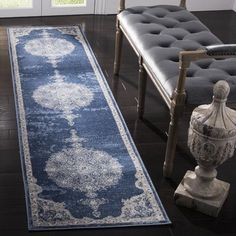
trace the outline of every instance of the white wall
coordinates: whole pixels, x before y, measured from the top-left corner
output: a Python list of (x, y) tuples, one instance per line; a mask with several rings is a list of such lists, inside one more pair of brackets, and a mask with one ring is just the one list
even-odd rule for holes
[(233, 10), (236, 11), (236, 0), (235, 0), (233, 6)]
[[(223, 10), (230, 10), (234, 9), (236, 12), (236, 0), (187, 0), (187, 8), (192, 11)], [(98, 13), (103, 14), (113, 14), (117, 12), (117, 11), (119, 0), (96, 0), (98, 5), (103, 6), (99, 8), (100, 10), (96, 12)], [(178, 5), (180, 1), (181, 0), (130, 0), (126, 0), (127, 4), (125, 5), (128, 7), (134, 5), (150, 5), (167, 4)]]
[(187, 4), (189, 1), (189, 4), (188, 5), (190, 10), (195, 11), (213, 10), (232, 10), (235, 0), (187, 0)]

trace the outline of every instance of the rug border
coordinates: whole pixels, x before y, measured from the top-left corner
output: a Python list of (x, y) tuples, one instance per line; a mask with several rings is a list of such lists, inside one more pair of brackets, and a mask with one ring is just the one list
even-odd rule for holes
[[(25, 196), (27, 216), (28, 228), (31, 231), (66, 230), (81, 229), (91, 229), (114, 228), (131, 227), (154, 226), (168, 225), (172, 223), (171, 222), (164, 208), (156, 189), (144, 164), (139, 153), (126, 124), (116, 101), (109, 86), (104, 74), (100, 66), (84, 32), (81, 25), (59, 25), (55, 26), (26, 26), (8, 27), (7, 29), (9, 54), (10, 58), (12, 79), (17, 118), (18, 135), (20, 156), (21, 160), (21, 165), (23, 177)], [(31, 208), (30, 204), (28, 187), (27, 182), (26, 171), (24, 159), (24, 155), (22, 141), (22, 135), (20, 123), (19, 106), (18, 107), (17, 97), (18, 97), (16, 88), (15, 79), (15, 65), (13, 61), (13, 56), (18, 56), (13, 54), (11, 34), (12, 30), (19, 28), (43, 28), (50, 29), (65, 28), (68, 27), (78, 27), (81, 33), (86, 44), (83, 46), (87, 54), (86, 46), (87, 48), (102, 79), (114, 106), (118, 114), (127, 135), (127, 137), (139, 162), (141, 166), (155, 198), (166, 221), (161, 221), (158, 223), (144, 223), (136, 224), (138, 223), (130, 224), (131, 223), (124, 224), (124, 223), (116, 225), (101, 225), (95, 226), (91, 225), (87, 226), (67, 226), (37, 227), (33, 226), (32, 221)]]
[(17, 100), (17, 91), (15, 81), (15, 65), (13, 61), (13, 55), (11, 39), (10, 33), (11, 35), (10, 29), (17, 28), (15, 27), (9, 27), (7, 28), (8, 48), (10, 61), (11, 67), (12, 82), (14, 97), (15, 107), (16, 113), (17, 133), (18, 135), (19, 151), (20, 156), (22, 173), (23, 179), (24, 189), (25, 197), (24, 195), (26, 205), (27, 221), (27, 225), (29, 230), (31, 231), (31, 223), (30, 221), (32, 218), (30, 210), (31, 209), (29, 201), (29, 194), (27, 182), (26, 171), (24, 159), (23, 147), (22, 142), (21, 128), (20, 123), (19, 108)]

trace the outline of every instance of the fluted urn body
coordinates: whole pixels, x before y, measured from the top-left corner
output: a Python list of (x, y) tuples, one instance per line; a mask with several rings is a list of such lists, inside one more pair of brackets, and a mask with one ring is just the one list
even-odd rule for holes
[(218, 215), (229, 192), (230, 184), (217, 179), (217, 173), (216, 168), (228, 159), (233, 156), (236, 145), (236, 111), (226, 107), (226, 103), (230, 90), (228, 83), (224, 81), (218, 81), (214, 87), (214, 91), (213, 102), (209, 105), (203, 105), (198, 107), (193, 111), (190, 122), (188, 141), (188, 146), (191, 152), (198, 164), (194, 171), (187, 171), (182, 181), (175, 192), (175, 198), (176, 204), (191, 208), (212, 216), (218, 216)]
[[(215, 178), (217, 174), (215, 169), (225, 161), (233, 156), (236, 143), (236, 111), (226, 107), (227, 98), (230, 91), (228, 83), (224, 81), (219, 81), (214, 88), (214, 93), (213, 102), (209, 105), (203, 105), (198, 107), (193, 111), (190, 122), (188, 141), (188, 145), (198, 164), (195, 170), (197, 177), (194, 184), (192, 180), (186, 181), (185, 185), (188, 191), (189, 191), (194, 195), (201, 197), (210, 198), (219, 195), (223, 190), (219, 185), (218, 187)], [(198, 186), (199, 184), (203, 185), (199, 190)]]

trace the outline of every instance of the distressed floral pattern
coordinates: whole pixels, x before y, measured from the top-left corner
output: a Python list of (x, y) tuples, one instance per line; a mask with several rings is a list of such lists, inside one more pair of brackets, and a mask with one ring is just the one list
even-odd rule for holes
[(86, 193), (86, 197), (93, 197), (97, 195), (96, 192), (100, 190), (105, 190), (109, 187), (117, 184), (122, 174), (122, 167), (117, 160), (113, 158), (105, 152), (94, 150), (89, 150), (84, 148), (79, 145), (75, 145), (71, 148), (64, 149), (60, 152), (52, 155), (48, 161), (45, 169), (51, 179), (56, 182), (58, 186), (65, 188), (70, 188), (74, 190), (79, 190)]
[(13, 61), (15, 91), (17, 98), (17, 104), (20, 136), (20, 140), (23, 152), (24, 169), (28, 188), (28, 196), (27, 201), (31, 229), (62, 228), (73, 227), (77, 228), (140, 225), (167, 224), (169, 221), (153, 186), (142, 163), (109, 89), (85, 40), (78, 27), (44, 28), (14, 28), (9, 31)]

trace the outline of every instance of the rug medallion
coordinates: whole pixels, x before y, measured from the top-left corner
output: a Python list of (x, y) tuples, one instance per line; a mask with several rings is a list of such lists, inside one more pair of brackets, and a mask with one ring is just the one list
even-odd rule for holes
[(88, 228), (113, 227), (166, 224), (171, 223), (168, 218), (139, 155), (115, 101), (90, 47), (79, 27), (75, 26), (68, 27), (50, 27), (12, 28), (8, 29), (17, 115), (19, 139), (27, 207), (29, 230)]

